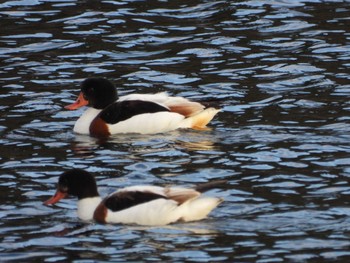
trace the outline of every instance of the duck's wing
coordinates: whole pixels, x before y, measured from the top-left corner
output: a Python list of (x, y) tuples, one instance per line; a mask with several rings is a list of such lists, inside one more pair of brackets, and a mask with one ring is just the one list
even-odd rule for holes
[(127, 101), (116, 102), (112, 104), (107, 107), (99, 114), (97, 118), (99, 118), (108, 124), (115, 124), (122, 121), (129, 119), (137, 115), (148, 113), (165, 112), (169, 112), (169, 109), (163, 106), (153, 102), (148, 101), (136, 100), (125, 100)]
[(179, 205), (189, 200), (196, 198), (202, 194), (197, 191), (192, 189), (177, 187), (163, 187), (155, 186), (141, 185), (139, 186), (134, 186), (123, 188), (118, 191), (113, 193), (103, 200), (106, 207), (114, 212), (123, 210), (134, 206), (152, 201), (158, 199), (166, 199), (175, 201)]
[(141, 185), (123, 188), (108, 196), (99, 204), (94, 213), (94, 218), (97, 222), (104, 223), (120, 223), (146, 225), (164, 225), (179, 221), (193, 221), (200, 220), (206, 217), (218, 204), (222, 202), (222, 199), (214, 197), (201, 197), (199, 192), (193, 189), (177, 187), (164, 187)]
[(201, 193), (193, 189), (184, 188), (178, 187), (166, 187), (168, 188), (164, 188), (164, 193), (166, 196), (166, 197), (175, 201), (180, 205), (187, 201), (192, 200), (199, 197), (201, 194)]
[(186, 117), (192, 116), (197, 114), (205, 109), (205, 106), (200, 103), (191, 101), (183, 97), (169, 96), (165, 91), (160, 93), (152, 94), (132, 94), (121, 97), (118, 101), (136, 100), (140, 100), (152, 102), (156, 103), (162, 106), (168, 108), (172, 112), (178, 113)]
[[(106, 137), (112, 134), (119, 133), (131, 133), (129, 132), (142, 133), (145, 129), (147, 133), (145, 125), (150, 121), (145, 118), (141, 117), (145, 114), (152, 115), (162, 113), (170, 113), (169, 109), (158, 104), (153, 102), (145, 101), (132, 100), (130, 101), (126, 101), (116, 102), (108, 106), (99, 113), (91, 122), (89, 126), (89, 131), (90, 135), (98, 137)], [(124, 123), (128, 120), (133, 120), (126, 123)]]
[[(143, 191), (134, 191), (124, 190), (122, 191), (118, 191), (106, 197), (97, 207), (94, 212), (93, 218), (100, 223), (129, 223), (134, 224), (134, 223), (143, 225), (144, 224), (152, 224), (153, 221), (157, 223), (157, 215), (154, 215), (154, 210), (159, 211), (157, 205), (161, 203), (160, 208), (166, 205), (170, 207), (167, 209), (173, 209), (169, 206), (168, 201), (164, 196), (156, 193)], [(149, 219), (150, 215), (155, 218), (151, 220)]]
[(152, 201), (158, 199), (166, 199), (166, 197), (162, 195), (156, 193), (143, 191), (120, 191), (114, 193), (103, 200), (103, 202), (106, 208), (114, 212), (125, 210), (132, 207)]
[(199, 197), (202, 194), (194, 189), (193, 189), (181, 187), (164, 187), (148, 185), (135, 185), (137, 186), (132, 186), (121, 189), (115, 193), (122, 192), (139, 192), (150, 193), (161, 196), (164, 198), (172, 200), (178, 203), (179, 204), (181, 204), (189, 200)]

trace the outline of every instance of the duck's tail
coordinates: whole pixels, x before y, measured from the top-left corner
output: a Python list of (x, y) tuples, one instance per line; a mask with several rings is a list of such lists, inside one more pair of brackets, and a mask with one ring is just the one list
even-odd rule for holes
[(214, 117), (220, 110), (213, 108), (208, 108), (195, 115), (187, 118), (183, 120), (181, 127), (182, 128), (189, 128), (201, 130), (206, 129), (206, 126)]
[(182, 220), (186, 222), (191, 221), (195, 221), (203, 219), (207, 217), (210, 212), (220, 204), (223, 200), (222, 198), (212, 197), (200, 197), (193, 200), (188, 201), (185, 205), (186, 205), (187, 213), (183, 213)]

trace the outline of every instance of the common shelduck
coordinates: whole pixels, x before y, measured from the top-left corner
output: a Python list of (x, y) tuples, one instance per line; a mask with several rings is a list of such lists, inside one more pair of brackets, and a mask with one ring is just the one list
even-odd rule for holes
[(116, 223), (146, 225), (152, 226), (159, 225), (165, 225), (176, 222), (187, 222), (200, 220), (206, 218), (209, 213), (223, 201), (221, 198), (213, 197), (203, 197), (199, 191), (204, 191), (208, 189), (204, 188), (193, 189), (178, 187), (164, 187), (145, 185), (134, 186), (123, 188), (109, 195), (103, 199), (99, 195), (95, 179), (91, 173), (81, 169), (71, 169), (61, 174), (58, 181), (58, 186), (55, 195), (44, 203), (47, 205), (54, 204), (69, 195), (78, 196), (78, 217), (83, 220), (87, 221), (94, 220), (100, 223)]
[(81, 91), (75, 103), (64, 107), (67, 109), (74, 110), (84, 106), (88, 106), (88, 108), (76, 122), (74, 128), (74, 132), (81, 134), (87, 134), (97, 137), (105, 137), (112, 134), (123, 133), (131, 133), (150, 134), (161, 133), (182, 128), (205, 129), (207, 125), (220, 110), (211, 107), (207, 108), (200, 103), (191, 101), (182, 97), (176, 97), (168, 96), (165, 92), (153, 94), (134, 94), (118, 97), (116, 88), (109, 80), (102, 78), (88, 78), (81, 83)]

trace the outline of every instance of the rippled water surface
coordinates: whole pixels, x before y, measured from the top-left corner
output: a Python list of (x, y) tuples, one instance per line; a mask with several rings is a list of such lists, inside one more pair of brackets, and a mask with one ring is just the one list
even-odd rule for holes
[[(350, 2), (333, 0), (220, 1), (208, 0), (121, 0), (89, 1), (67, 0), (13, 0), (0, 3), (0, 135), (0, 198), (0, 251), (1, 261), (68, 262), (89, 260), (103, 262), (119, 261), (234, 262), (347, 262), (350, 258), (350, 115), (350, 29)], [(104, 195), (119, 187), (137, 184), (169, 185), (176, 184), (189, 186), (218, 179), (226, 179), (228, 183), (207, 193), (223, 197), (226, 201), (206, 220), (195, 223), (155, 227), (85, 224), (76, 217), (76, 199), (67, 199), (52, 208), (41, 204), (53, 194), (58, 174), (73, 167), (86, 169), (96, 175), (100, 191)], [(73, 101), (78, 93), (80, 81), (90, 76), (102, 76), (111, 79), (119, 88), (119, 95), (136, 92), (151, 93), (161, 91), (215, 104), (223, 109), (212, 123), (210, 131), (178, 131), (150, 136), (130, 135), (117, 135), (104, 142), (85, 136), (78, 136), (71, 131), (81, 111), (66, 111), (63, 107)]]

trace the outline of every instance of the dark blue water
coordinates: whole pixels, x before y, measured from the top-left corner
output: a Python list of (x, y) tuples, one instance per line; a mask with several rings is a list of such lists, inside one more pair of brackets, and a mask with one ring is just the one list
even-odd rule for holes
[[(0, 251), (1, 261), (66, 262), (156, 261), (189, 262), (346, 262), (350, 259), (350, 116), (350, 71), (350, 1), (289, 0), (269, 1), (142, 0), (136, 1), (16, 0), (0, 2), (0, 142), (1, 146), (0, 159)], [(119, 187), (142, 184), (190, 186), (218, 179), (227, 179), (227, 184), (207, 193), (225, 198), (225, 202), (205, 221), (160, 227), (84, 224), (76, 216), (76, 199), (67, 199), (52, 208), (41, 205), (54, 191), (58, 174), (73, 167), (82, 168), (95, 173), (102, 195), (107, 194)], [(74, 123), (82, 111), (67, 111), (63, 107), (73, 101), (78, 94), (80, 82), (90, 76), (107, 77), (117, 84), (120, 95), (136, 92), (149, 93), (162, 91), (218, 105), (223, 109), (212, 122), (210, 131), (182, 131), (153, 135), (116, 135), (103, 142), (87, 136), (78, 136), (72, 132)]]

